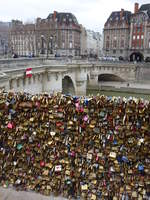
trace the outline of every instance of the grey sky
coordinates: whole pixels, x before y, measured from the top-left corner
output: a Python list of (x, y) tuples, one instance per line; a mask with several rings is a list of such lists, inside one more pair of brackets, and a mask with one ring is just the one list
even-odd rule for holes
[[(135, 1), (131, 0), (1, 0), (0, 11), (0, 21), (10, 21), (13, 19), (19, 19), (25, 21), (30, 21), (38, 17), (45, 18), (47, 17), (49, 13), (53, 12), (55, 10), (59, 12), (72, 12), (77, 18), (78, 22), (87, 28), (93, 30), (102, 32), (103, 27), (105, 22), (109, 16), (112, 11), (122, 10), (120, 9), (123, 8), (133, 12), (134, 8), (134, 5)], [(137, 1), (140, 5), (146, 3), (150, 3), (150, 1), (146, 0), (140, 0), (138, 1)]]

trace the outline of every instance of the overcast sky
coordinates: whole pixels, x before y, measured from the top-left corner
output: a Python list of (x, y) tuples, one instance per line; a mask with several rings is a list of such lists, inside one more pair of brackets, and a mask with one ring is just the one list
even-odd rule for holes
[[(86, 27), (87, 28), (96, 31), (102, 32), (103, 27), (105, 22), (113, 10), (114, 11), (118, 11), (122, 8), (133, 12), (134, 8), (134, 5), (135, 1), (131, 0), (1, 0), (0, 5), (0, 21), (10, 21), (13, 19), (19, 19), (24, 21), (25, 22), (30, 21), (38, 17), (45, 18), (51, 13), (55, 10), (59, 12), (69, 12), (73, 13), (76, 17), (79, 23)], [(150, 1), (148, 0), (140, 0), (138, 1), (137, 1), (140, 5), (146, 3), (150, 3)]]

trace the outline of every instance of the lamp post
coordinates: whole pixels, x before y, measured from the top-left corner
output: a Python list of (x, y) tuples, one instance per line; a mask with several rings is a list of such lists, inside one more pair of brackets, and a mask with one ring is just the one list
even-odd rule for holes
[(49, 51), (50, 49), (50, 54), (53, 54), (53, 36), (51, 35), (48, 40), (47, 47), (47, 59), (48, 57)]
[(53, 54), (53, 36), (51, 34), (50, 39), (50, 54)]
[(1, 42), (2, 52), (3, 57), (5, 53), (5, 40), (3, 39), (1, 39)]
[(42, 41), (41, 46), (41, 54), (44, 54), (44, 35), (41, 35), (41, 43)]

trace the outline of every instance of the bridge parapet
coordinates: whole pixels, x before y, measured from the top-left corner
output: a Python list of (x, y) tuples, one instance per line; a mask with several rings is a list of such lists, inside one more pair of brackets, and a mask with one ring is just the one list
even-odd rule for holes
[[(16, 91), (22, 90), (31, 91), (38, 92), (39, 88), (39, 92), (56, 90), (57, 91), (62, 91), (62, 81), (66, 75), (72, 80), (75, 90), (78, 95), (85, 94), (87, 85), (86, 83), (94, 85), (98, 84), (98, 76), (103, 74), (107, 74), (114, 75), (119, 77), (126, 82), (133, 82), (145, 80), (149, 80), (150, 74), (150, 66), (145, 64), (125, 63), (114, 63), (98, 62), (78, 63), (80, 62), (75, 63), (56, 61), (47, 60), (41, 59), (42, 60), (36, 59), (32, 61), (34, 62), (29, 61), (25, 64), (25, 60), (19, 61), (16, 60), (9, 64), (9, 62), (8, 67), (4, 67), (3, 64), (0, 67), (1, 71), (5, 73), (5, 76), (0, 75), (0, 85), (6, 85), (6, 89), (16, 88)], [(31, 79), (25, 79), (25, 71), (30, 65), (33, 75)], [(15, 62), (15, 68), (13, 65)], [(7, 64), (8, 63), (3, 63), (7, 65)]]

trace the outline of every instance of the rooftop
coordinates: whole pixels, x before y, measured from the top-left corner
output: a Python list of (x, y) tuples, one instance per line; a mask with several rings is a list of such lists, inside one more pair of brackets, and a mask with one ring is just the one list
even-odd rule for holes
[(68, 23), (68, 24), (73, 22), (74, 24), (79, 25), (77, 20), (75, 16), (71, 13), (60, 12), (54, 11), (54, 13), (50, 13), (47, 18), (48, 19), (53, 18), (54, 20), (54, 18), (60, 23), (64, 23), (62, 22)]
[[(121, 11), (116, 11), (112, 12), (107, 21), (107, 22), (110, 21), (112, 22), (125, 20), (125, 21), (129, 22), (130, 20), (131, 13), (132, 12), (123, 10)], [(122, 15), (121, 13), (122, 11)]]

